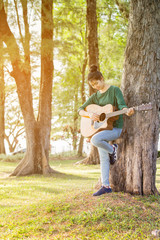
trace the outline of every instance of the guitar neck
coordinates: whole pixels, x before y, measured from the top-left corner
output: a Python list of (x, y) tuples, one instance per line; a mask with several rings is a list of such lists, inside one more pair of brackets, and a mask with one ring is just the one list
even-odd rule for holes
[(116, 116), (123, 114), (124, 114), (128, 111), (128, 107), (127, 109), (124, 109), (113, 112), (106, 114), (107, 119), (108, 118)]

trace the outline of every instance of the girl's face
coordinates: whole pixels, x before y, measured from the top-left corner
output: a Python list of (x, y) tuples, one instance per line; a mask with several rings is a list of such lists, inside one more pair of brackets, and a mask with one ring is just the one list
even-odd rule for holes
[(89, 81), (89, 83), (91, 86), (93, 88), (97, 90), (99, 90), (103, 89), (104, 85), (105, 84), (103, 80), (91, 80), (93, 81)]

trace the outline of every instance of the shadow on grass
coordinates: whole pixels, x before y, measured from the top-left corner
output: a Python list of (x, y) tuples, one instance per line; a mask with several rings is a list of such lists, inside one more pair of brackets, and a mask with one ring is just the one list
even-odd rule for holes
[(29, 180), (27, 179), (32, 177), (33, 181), (36, 177), (36, 179), (41, 178), (55, 178), (59, 179), (57, 178), (72, 180), (70, 179), (77, 180), (95, 180), (95, 178), (87, 177), (85, 177), (77, 175), (69, 174), (56, 171), (52, 173), (47, 175), (35, 174), (33, 174), (25, 176), (11, 176), (10, 178), (8, 171), (7, 173), (5, 172), (1, 172), (0, 175), (0, 179), (2, 180), (6, 180), (10, 179), (11, 180), (16, 180), (14, 179), (19, 180), (27, 181)]
[(50, 178), (56, 178), (67, 179), (72, 180), (70, 179), (77, 180), (94, 180), (95, 178), (81, 176), (79, 175), (69, 174), (56, 171), (55, 172), (49, 175), (33, 175), (36, 176), (44, 177), (45, 179), (45, 177)]

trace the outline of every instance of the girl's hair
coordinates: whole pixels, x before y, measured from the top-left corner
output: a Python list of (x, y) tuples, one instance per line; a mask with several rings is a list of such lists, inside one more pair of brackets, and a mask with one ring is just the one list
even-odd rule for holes
[(101, 80), (103, 76), (101, 72), (97, 70), (99, 68), (95, 65), (91, 65), (90, 67), (90, 71), (88, 75), (88, 81), (97, 80)]

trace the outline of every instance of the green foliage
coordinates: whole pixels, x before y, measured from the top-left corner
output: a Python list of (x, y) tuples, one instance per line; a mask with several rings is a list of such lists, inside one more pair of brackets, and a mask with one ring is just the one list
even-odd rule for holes
[(54, 127), (52, 127), (52, 135), (54, 139), (58, 137), (57, 131), (59, 134), (59, 138), (63, 138), (67, 139), (72, 138), (73, 144), (74, 149), (77, 145), (78, 125), (78, 108), (81, 104), (80, 94), (81, 80), (81, 71), (85, 54), (85, 11), (82, 10), (85, 9), (85, 1), (80, 0), (75, 2), (73, 1), (65, 1), (62, 3), (55, 3), (54, 20), (55, 18), (55, 30), (54, 41), (56, 49), (55, 54), (55, 58), (60, 62), (60, 67), (55, 63), (55, 75), (53, 90), (53, 114), (56, 120), (54, 123)]
[(103, 5), (103, 9), (99, 8), (98, 7), (99, 33), (99, 42), (100, 60), (100, 64), (101, 70), (103, 73), (104, 77), (109, 84), (114, 84), (120, 86), (122, 74), (123, 66), (124, 55), (124, 51), (126, 43), (127, 31), (128, 21), (124, 18), (115, 2), (116, 1), (103, 1), (103, 0), (98, 4)]
[[(78, 126), (78, 103), (78, 88), (79, 88), (78, 84), (78, 79), (80, 79), (80, 76), (76, 75), (77, 72), (73, 70), (69, 69), (65, 76), (66, 80), (64, 82), (63, 77), (57, 82), (55, 82), (53, 89), (53, 111), (56, 121), (55, 119), (54, 125), (52, 128), (52, 136), (55, 140), (55, 138), (69, 139), (74, 137), (74, 141), (75, 140), (77, 139), (76, 134), (77, 136)], [(58, 135), (58, 131), (59, 133), (59, 138)]]

